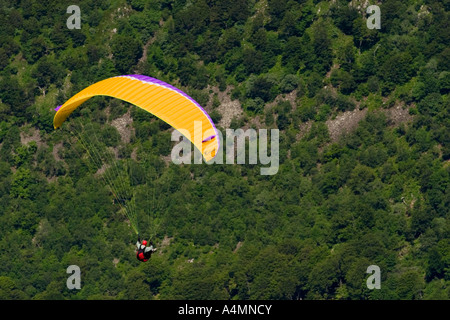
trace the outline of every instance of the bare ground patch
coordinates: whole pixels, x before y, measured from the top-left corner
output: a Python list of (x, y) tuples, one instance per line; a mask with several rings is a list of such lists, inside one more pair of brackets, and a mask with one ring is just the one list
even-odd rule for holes
[[(358, 125), (360, 121), (364, 119), (367, 114), (367, 109), (360, 110), (357, 108), (354, 110), (345, 112), (339, 115), (334, 119), (330, 119), (325, 122), (328, 128), (331, 140), (334, 142), (342, 135), (350, 132), (354, 130)], [(396, 126), (401, 123), (408, 122), (412, 121), (413, 116), (409, 114), (409, 108), (402, 105), (402, 104), (398, 104), (393, 107), (389, 109), (385, 109), (379, 110), (386, 115), (388, 122), (391, 126)]]
[(163, 240), (161, 241), (160, 246), (160, 250), (158, 250), (159, 254), (162, 254), (162, 250), (170, 245), (170, 244), (173, 239), (173, 237), (169, 237), (166, 235), (165, 235)]
[(39, 129), (31, 128), (30, 129), (28, 132), (23, 132), (25, 131), (20, 132), (20, 138), (21, 144), (26, 145), (30, 143), (31, 141), (35, 141), (38, 147), (45, 145), (45, 144), (42, 140)]
[(407, 107), (405, 108), (403, 104), (399, 104), (391, 108), (383, 111), (386, 113), (386, 114), (391, 124), (395, 126), (399, 124), (404, 122), (408, 122), (412, 121), (413, 117), (409, 112), (409, 108)]
[(59, 156), (59, 152), (63, 147), (63, 143), (61, 142), (53, 146), (52, 154), (55, 160), (58, 161), (63, 161), (61, 157)]
[(356, 109), (352, 111), (347, 111), (339, 115), (334, 119), (330, 119), (325, 122), (328, 128), (331, 141), (336, 141), (343, 133), (348, 133), (357, 127), (358, 123), (363, 119), (364, 119), (367, 113), (367, 109), (360, 110)]
[(128, 110), (124, 115), (111, 121), (111, 125), (117, 129), (121, 136), (122, 142), (127, 143), (129, 144), (133, 129), (132, 126), (133, 119), (132, 119), (130, 110)]
[(280, 102), (284, 101), (288, 101), (290, 102), (292, 107), (295, 109), (297, 105), (296, 102), (297, 94), (297, 90), (293, 90), (292, 92), (285, 94), (280, 94), (271, 102), (266, 104), (265, 106), (265, 110), (267, 110), (275, 106)]
[(299, 125), (299, 131), (297, 135), (296, 136), (297, 141), (304, 137), (309, 131), (311, 129), (312, 125), (312, 121), (306, 121), (308, 122), (304, 122)]
[(220, 104), (217, 108), (218, 112), (220, 113), (222, 117), (218, 124), (220, 126), (223, 128), (228, 128), (230, 125), (233, 118), (240, 116), (243, 112), (242, 107), (238, 99), (232, 101), (230, 92), (233, 88), (232, 86), (228, 86), (225, 91), (221, 92), (217, 87), (210, 87), (208, 88), (214, 92), (211, 93), (209, 102), (207, 106), (210, 111), (212, 107), (212, 98), (214, 94), (217, 94)]
[(168, 237), (166, 234), (165, 236), (161, 243), (160, 247), (164, 248), (165, 247), (169, 245), (170, 245), (170, 243), (173, 239), (173, 237)]
[(243, 243), (244, 242), (239, 241), (236, 246), (234, 250), (233, 249), (233, 253), (235, 253), (242, 247)]

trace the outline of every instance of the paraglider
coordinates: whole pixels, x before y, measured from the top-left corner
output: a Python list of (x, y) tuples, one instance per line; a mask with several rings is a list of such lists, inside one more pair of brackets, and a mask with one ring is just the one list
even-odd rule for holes
[(141, 242), (140, 236), (138, 233), (138, 240), (136, 244), (137, 249), (136, 256), (139, 261), (143, 262), (147, 262), (151, 257), (151, 255), (158, 249), (153, 247), (153, 244), (150, 240), (150, 246), (147, 246), (147, 242), (148, 241), (144, 240)]
[[(55, 129), (60, 128), (73, 111), (86, 101), (95, 96), (108, 96), (128, 102), (154, 115), (182, 133), (186, 132), (186, 138), (194, 144), (201, 152), (206, 162), (213, 159), (219, 149), (219, 135), (210, 117), (198, 103), (184, 92), (160, 80), (142, 75), (122, 75), (100, 81), (84, 89), (56, 108), (53, 123)], [(105, 174), (105, 181), (109, 186), (117, 204), (121, 206), (128, 217), (135, 232), (139, 235), (136, 214), (136, 201), (130, 193), (130, 188), (124, 182), (127, 169), (123, 163), (116, 165), (114, 176)], [(137, 249), (137, 259), (144, 262), (149, 259), (152, 253), (156, 251), (151, 243), (150, 247), (146, 247), (146, 241), (141, 242), (138, 236)], [(84, 146), (89, 156), (102, 162), (103, 158), (96, 147), (99, 143), (89, 143), (80, 133), (78, 137), (80, 143)], [(95, 136), (96, 132), (94, 127), (85, 137)]]
[[(201, 151), (206, 161), (213, 159), (219, 149), (219, 143), (218, 134), (213, 122), (210, 117), (202, 107), (193, 99), (182, 91), (162, 81), (147, 76), (139, 75), (124, 75), (110, 78), (98, 82), (86, 88), (72, 97), (62, 105), (57, 107), (53, 122), (55, 129), (60, 127), (70, 114), (79, 106), (84, 102), (93, 97), (101, 95), (114, 97), (131, 103), (141, 108), (163, 120), (177, 130), (186, 130), (190, 133), (187, 138)], [(201, 126), (194, 126), (195, 121), (201, 121)], [(195, 139), (194, 136), (200, 136), (202, 139)]]

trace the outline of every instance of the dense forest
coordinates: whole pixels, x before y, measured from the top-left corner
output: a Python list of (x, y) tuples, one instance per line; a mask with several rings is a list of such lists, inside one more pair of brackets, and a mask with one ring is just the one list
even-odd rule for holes
[[(422, 0), (353, 1), (281, 0), (69, 0), (0, 0), (0, 299), (440, 299), (450, 299), (450, 14), (450, 1)], [(203, 106), (223, 133), (228, 128), (280, 129), (279, 170), (275, 175), (260, 175), (262, 165), (174, 164), (170, 161), (172, 127), (126, 102), (106, 97), (91, 98), (71, 116), (93, 124), (104, 148), (114, 148), (118, 159), (133, 159), (128, 184), (134, 192), (141, 236), (151, 238), (158, 250), (147, 263), (138, 262), (135, 255), (136, 235), (98, 171), (70, 131), (53, 129), (54, 108), (92, 83), (121, 74), (151, 75), (185, 91)], [(69, 290), (66, 285), (68, 265), (78, 265), (81, 270), (81, 290)], [(380, 7), (382, 29), (368, 29), (366, 8), (372, 3)], [(381, 271), (381, 289), (370, 290), (366, 284), (369, 265), (378, 265)], [(68, 29), (68, 5), (78, 5), (81, 12), (81, 29)]]

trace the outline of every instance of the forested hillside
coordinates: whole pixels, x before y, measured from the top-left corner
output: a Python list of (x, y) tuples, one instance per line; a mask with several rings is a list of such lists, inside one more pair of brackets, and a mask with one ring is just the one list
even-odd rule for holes
[[(450, 299), (450, 14), (450, 1), (420, 0), (355, 1), (279, 0), (78, 0), (0, 0), (0, 299)], [(136, 234), (102, 178), (102, 168), (93, 165), (79, 141), (67, 130), (53, 130), (54, 108), (93, 83), (120, 74), (141, 74), (151, 76), (184, 90), (205, 108), (222, 133), (228, 128), (280, 129), (280, 167), (275, 175), (260, 175), (261, 164), (175, 164), (170, 159), (173, 127), (123, 101), (106, 97), (93, 97), (70, 116), (93, 124), (100, 139), (120, 159), (133, 159), (128, 183), (134, 192), (142, 238), (151, 237), (158, 250), (147, 263), (140, 263), (135, 256)], [(81, 270), (81, 290), (69, 290), (66, 285), (68, 265), (78, 265)], [(366, 7), (374, 3), (381, 9), (381, 29), (368, 29)], [(366, 285), (369, 265), (379, 265), (381, 272), (381, 289), (370, 290)], [(81, 29), (68, 29), (68, 5), (79, 5), (81, 12)]]

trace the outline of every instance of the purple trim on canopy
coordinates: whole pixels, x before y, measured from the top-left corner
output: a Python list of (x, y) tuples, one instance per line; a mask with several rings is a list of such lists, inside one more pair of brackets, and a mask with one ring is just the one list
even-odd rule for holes
[(61, 105), (57, 106), (54, 110), (54, 111), (58, 111), (61, 107), (63, 105)]
[(216, 136), (217, 135), (212, 135), (208, 137), (203, 140), (202, 143), (209, 141), (215, 138)]

